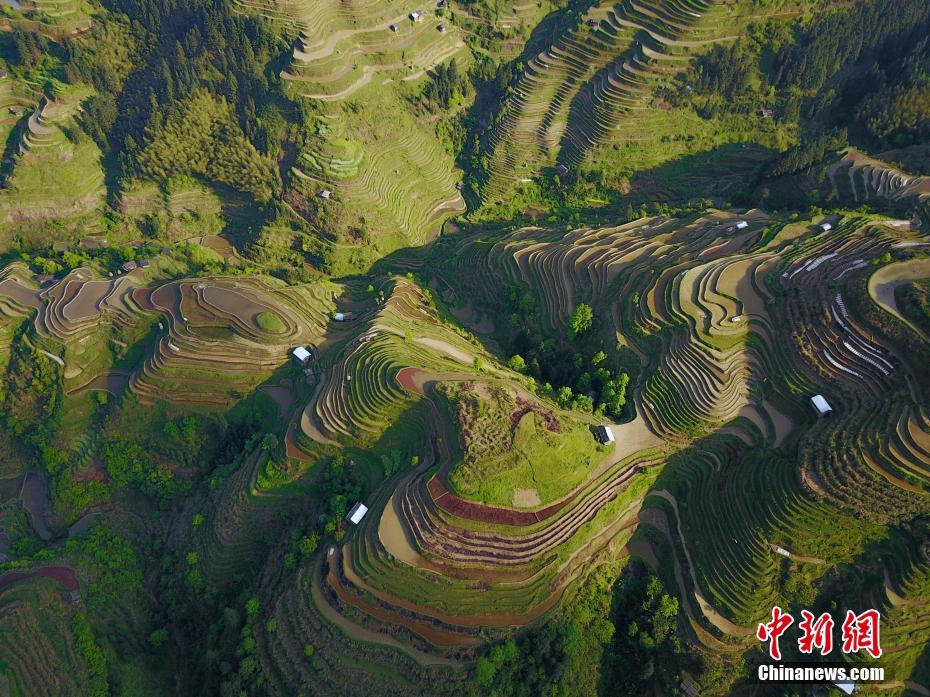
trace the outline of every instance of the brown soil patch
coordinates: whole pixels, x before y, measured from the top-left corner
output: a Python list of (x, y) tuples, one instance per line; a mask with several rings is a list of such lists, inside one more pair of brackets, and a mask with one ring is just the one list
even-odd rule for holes
[(538, 492), (535, 488), (516, 488), (513, 493), (512, 502), (515, 507), (522, 508), (532, 508), (540, 505), (541, 501)]
[(48, 566), (29, 572), (10, 572), (0, 577), (0, 589), (4, 588), (16, 582), (39, 576), (49, 578), (59, 582), (69, 591), (78, 590), (79, 585), (72, 569), (68, 567), (60, 566)]
[(430, 494), (437, 506), (448, 513), (457, 517), (482, 522), (515, 526), (525, 526), (532, 525), (552, 516), (563, 508), (574, 499), (579, 490), (574, 492), (566, 498), (539, 511), (521, 511), (487, 505), (462, 499), (451, 492), (435, 475), (429, 480), (427, 487)]
[(554, 415), (550, 410), (544, 408), (537, 404), (530, 403), (518, 396), (516, 400), (518, 409), (511, 414), (511, 432), (515, 431), (522, 417), (531, 412), (533, 412), (541, 416), (545, 422), (547, 430), (554, 433), (560, 433), (560, 424)]
[(20, 305), (37, 309), (41, 308), (42, 303), (36, 292), (20, 284), (12, 279), (6, 279), (0, 283), (0, 294), (4, 295), (10, 298)]

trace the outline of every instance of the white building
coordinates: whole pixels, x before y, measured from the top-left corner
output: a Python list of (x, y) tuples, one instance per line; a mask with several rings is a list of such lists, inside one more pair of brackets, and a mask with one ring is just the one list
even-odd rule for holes
[(346, 520), (356, 525), (358, 525), (367, 513), (368, 509), (363, 503), (359, 502), (352, 507), (347, 516)]
[(325, 199), (330, 199), (332, 194), (332, 193), (329, 189), (324, 189), (319, 192), (319, 197)]
[(824, 222), (819, 225), (819, 227), (823, 232), (830, 231), (833, 227), (831, 223), (827, 222)]
[(833, 412), (832, 408), (824, 397), (818, 394), (813, 396), (810, 401), (818, 416), (819, 417), (823, 417)]
[(306, 365), (312, 356), (311, 352), (302, 346), (298, 346), (292, 350), (291, 354), (295, 361), (302, 365)]
[(749, 226), (748, 222), (744, 220), (741, 220), (736, 223), (735, 227), (740, 230), (745, 229)]
[(601, 425), (596, 427), (595, 434), (596, 439), (602, 444), (606, 444), (616, 442), (611, 428), (607, 425)]
[(423, 17), (422, 13), (419, 11), (412, 11), (409, 15), (410, 19), (415, 22), (420, 22)]

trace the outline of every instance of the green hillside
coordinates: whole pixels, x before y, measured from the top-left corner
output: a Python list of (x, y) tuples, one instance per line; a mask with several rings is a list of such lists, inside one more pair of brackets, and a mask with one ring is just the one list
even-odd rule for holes
[[(856, 681), (856, 695), (930, 696), (930, 7), (922, 0), (467, 0), (436, 0), (420, 7), (389, 0), (19, 0), (0, 10), (0, 697), (211, 696), (225, 697), (579, 697), (839, 694), (834, 685), (763, 685), (757, 667), (773, 663), (759, 634), (777, 606), (795, 620), (780, 640), (784, 661), (882, 668), (880, 682)], [(881, 657), (842, 651), (847, 615), (879, 611)], [(799, 646), (802, 612), (832, 614), (834, 650), (820, 656)]]

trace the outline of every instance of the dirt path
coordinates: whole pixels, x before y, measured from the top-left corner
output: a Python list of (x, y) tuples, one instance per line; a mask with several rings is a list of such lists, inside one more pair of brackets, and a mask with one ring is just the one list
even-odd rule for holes
[(413, 339), (414, 343), (431, 348), (441, 353), (445, 354), (462, 363), (469, 366), (473, 365), (473, 357), (461, 350), (442, 340), (423, 337), (418, 337)]
[(893, 263), (882, 267), (871, 275), (868, 282), (868, 291), (873, 300), (882, 308), (909, 326), (926, 340), (930, 342), (930, 336), (919, 327), (905, 318), (898, 309), (895, 298), (895, 291), (898, 286), (915, 281), (930, 278), (930, 258), (920, 258), (902, 262)]
[(621, 424), (612, 424), (611, 429), (615, 439), (615, 444), (612, 456), (608, 462), (601, 466), (595, 476), (615, 464), (638, 452), (664, 446), (667, 442), (651, 430), (641, 415), (637, 414), (633, 421)]
[(65, 368), (65, 363), (62, 358), (43, 349), (38, 349), (38, 352), (44, 355), (57, 363), (62, 367)]

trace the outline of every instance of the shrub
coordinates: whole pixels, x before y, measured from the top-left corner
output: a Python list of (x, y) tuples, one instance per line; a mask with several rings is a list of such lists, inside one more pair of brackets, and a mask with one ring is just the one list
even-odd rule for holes
[(577, 336), (582, 334), (591, 328), (593, 321), (593, 311), (591, 307), (584, 303), (580, 303), (575, 309), (572, 314), (569, 323), (569, 329), (572, 336)]
[(261, 330), (266, 332), (275, 334), (284, 332), (286, 328), (285, 324), (275, 313), (265, 311), (258, 314), (255, 319), (256, 323)]

